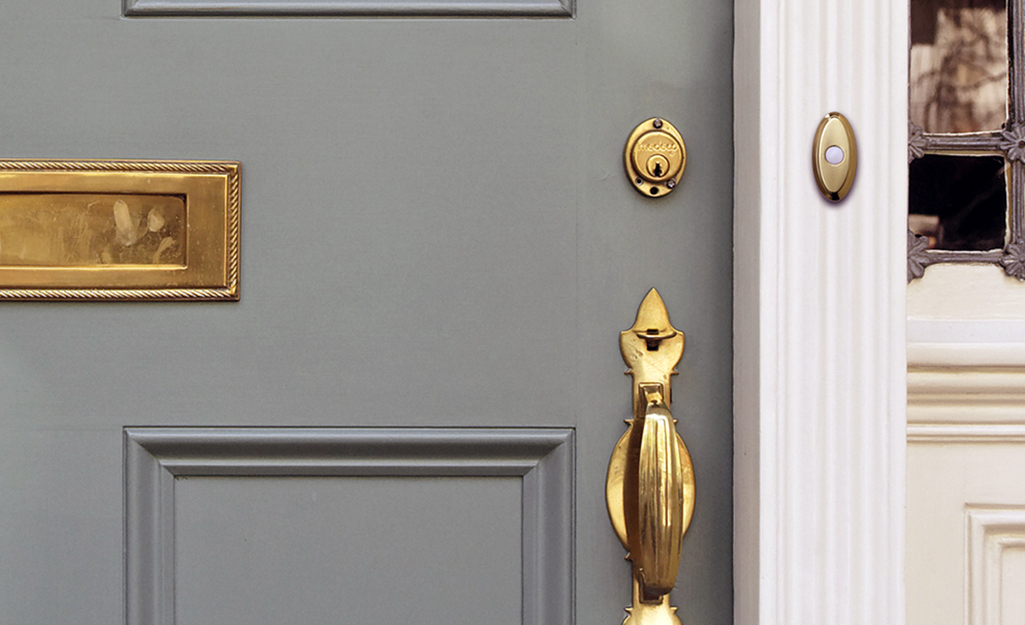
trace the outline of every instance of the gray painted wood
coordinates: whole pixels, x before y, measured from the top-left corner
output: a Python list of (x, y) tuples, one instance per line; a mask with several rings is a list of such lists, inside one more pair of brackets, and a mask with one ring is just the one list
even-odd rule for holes
[[(337, 477), (183, 478), (176, 481), (176, 624), (181, 625), (256, 625), (358, 623), (475, 622), (486, 604), (490, 622), (499, 625), (521, 625), (520, 478)], [(468, 533), (463, 528), (471, 518), (482, 530)]]
[[(731, 408), (732, 2), (644, 3), (598, 0), (577, 3), (574, 19), (557, 19), (123, 18), (118, 0), (0, 1), (0, 153), (7, 158), (193, 158), (242, 162), (242, 301), (222, 304), (4, 304), (0, 318), (0, 622), (105, 625), (124, 620), (123, 428), (235, 427), (564, 428), (575, 430), (574, 617), (569, 622), (619, 625), (630, 600), (629, 565), (606, 517), (604, 487), (608, 457), (629, 416), (631, 392), (617, 342), (649, 288), (657, 286), (688, 345), (674, 382), (674, 414), (694, 459), (698, 500), (674, 597), (684, 624), (731, 624), (732, 422)], [(690, 164), (673, 194), (655, 201), (635, 193), (622, 173), (622, 145), (634, 125), (657, 114), (671, 121), (686, 137)], [(483, 602), (474, 614), (484, 623), (490, 614)], [(461, 529), (474, 535), (483, 530), (468, 521)], [(659, 42), (655, 59), (643, 41)]]
[(308, 17), (312, 16), (383, 17), (527, 17), (547, 18), (572, 17), (573, 9), (569, 0), (429, 0), (304, 0), (124, 0), (124, 15), (130, 17), (165, 16), (180, 17), (198, 16), (207, 17)]
[[(176, 494), (178, 479), (206, 477), (433, 477), (522, 478), (520, 514), (521, 552), (506, 559), (522, 562), (522, 622), (544, 624), (571, 623), (573, 610), (573, 532), (574, 462), (573, 430), (547, 429), (275, 428), (126, 428), (125, 433), (125, 588), (127, 625), (173, 625), (176, 621), (176, 542), (183, 537), (177, 519)], [(310, 545), (333, 540), (361, 541), (360, 537), (309, 536)], [(462, 521), (477, 522), (486, 538), (489, 524), (473, 516)], [(372, 498), (357, 505), (373, 508)]]

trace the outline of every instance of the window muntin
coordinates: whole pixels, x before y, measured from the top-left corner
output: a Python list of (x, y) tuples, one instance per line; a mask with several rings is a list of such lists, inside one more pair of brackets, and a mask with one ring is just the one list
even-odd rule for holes
[(909, 197), (908, 280), (921, 277), (926, 266), (938, 263), (989, 263), (1002, 265), (1007, 273), (1025, 281), (1025, 69), (1022, 41), (1025, 23), (1025, 0), (911, 0), (911, 33), (909, 101)]

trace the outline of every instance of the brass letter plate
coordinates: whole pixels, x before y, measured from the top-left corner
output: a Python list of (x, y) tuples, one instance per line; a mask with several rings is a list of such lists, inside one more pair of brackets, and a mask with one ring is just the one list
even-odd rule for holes
[(239, 300), (240, 176), (237, 162), (161, 161), (0, 161), (0, 300)]

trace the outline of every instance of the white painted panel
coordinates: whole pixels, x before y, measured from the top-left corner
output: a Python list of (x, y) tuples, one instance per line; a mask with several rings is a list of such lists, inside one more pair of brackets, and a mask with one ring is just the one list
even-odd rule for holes
[(1001, 625), (1012, 625), (1025, 623), (1025, 544), (1017, 544), (1012, 547), (1007, 547), (1002, 551), (1001, 574)]
[(907, 616), (909, 625), (1001, 625), (1002, 554), (1009, 548), (1018, 549), (1025, 545), (1025, 481), (1017, 476), (1025, 475), (1025, 444), (1005, 442), (1000, 436), (979, 437), (976, 426), (962, 426), (959, 436), (919, 436), (909, 439), (907, 501)]
[(908, 284), (908, 318), (913, 319), (1025, 319), (1025, 283), (1006, 275), (1002, 267), (991, 265), (935, 265), (927, 268), (924, 277)]

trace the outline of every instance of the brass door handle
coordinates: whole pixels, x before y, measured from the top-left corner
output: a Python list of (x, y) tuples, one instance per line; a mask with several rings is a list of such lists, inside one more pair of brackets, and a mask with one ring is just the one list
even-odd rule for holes
[(628, 428), (614, 448), (608, 471), (606, 495), (610, 519), (633, 564), (633, 604), (623, 625), (680, 625), (674, 609), (669, 603), (669, 594), (675, 584), (681, 556), (682, 541), (693, 514), (695, 486), (693, 469), (688, 450), (676, 430), (670, 409), (671, 393), (669, 382), (683, 353), (684, 335), (670, 324), (665, 306), (656, 290), (652, 289), (641, 304), (634, 326), (620, 335), (621, 351), (633, 378), (633, 415)]
[(636, 555), (637, 573), (644, 599), (651, 600), (669, 593), (675, 584), (680, 561), (682, 538), (693, 509), (685, 499), (685, 491), (694, 489), (691, 471), (689, 489), (685, 481), (684, 458), (689, 462), (688, 454), (681, 438), (676, 431), (673, 417), (663, 402), (660, 389), (650, 388), (644, 390), (647, 397), (638, 457), (638, 527), (632, 537), (628, 526), (628, 538), (636, 537), (635, 544), (631, 544), (630, 552)]

